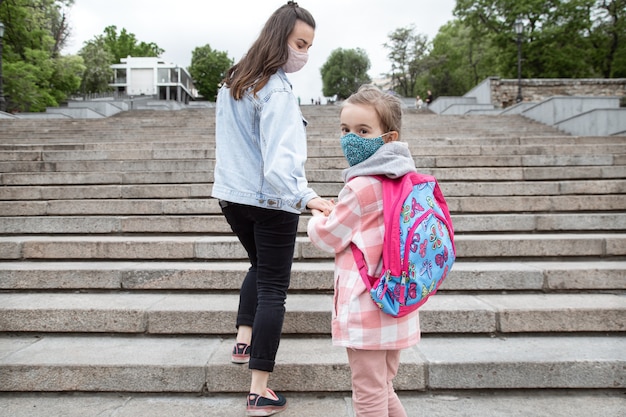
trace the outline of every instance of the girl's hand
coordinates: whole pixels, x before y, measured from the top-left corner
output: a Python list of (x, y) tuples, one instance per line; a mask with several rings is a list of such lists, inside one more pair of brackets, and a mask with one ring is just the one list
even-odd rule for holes
[(333, 200), (328, 200), (318, 197), (317, 197), (310, 200), (307, 205), (308, 208), (311, 209), (313, 216), (322, 215), (327, 216), (331, 213), (334, 208), (335, 204)]

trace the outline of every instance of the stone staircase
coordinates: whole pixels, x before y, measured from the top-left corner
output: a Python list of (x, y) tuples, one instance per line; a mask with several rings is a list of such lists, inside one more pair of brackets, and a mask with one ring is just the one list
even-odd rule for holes
[[(146, 394), (165, 411), (169, 399), (200, 403), (206, 415), (243, 415), (243, 397), (249, 385), (249, 370), (229, 363), (239, 286), (247, 266), (244, 253), (210, 195), (214, 160), (214, 109), (190, 109), (177, 111), (136, 110), (104, 119), (0, 120), (0, 393), (0, 401), (11, 407), (12, 416), (52, 415), (97, 415), (88, 404), (101, 404), (108, 398), (122, 409), (129, 404), (116, 395), (137, 399)], [(425, 410), (424, 395), (434, 395), (445, 403), (452, 392), (460, 398), (494, 392), (537, 398), (540, 391), (590, 396), (589, 405), (601, 395), (615, 402), (616, 410), (626, 408), (626, 137), (574, 137), (518, 116), (443, 116), (405, 111), (403, 139), (409, 143), (420, 171), (437, 176), (449, 203), (456, 231), (458, 260), (442, 288), (421, 310), (422, 343), (404, 352), (396, 386), (409, 410)], [(305, 233), (308, 215), (301, 217), (284, 331), (271, 386), (295, 401), (285, 416), (349, 415), (350, 376), (345, 351), (331, 346), (332, 259), (309, 243)], [(338, 108), (331, 106), (304, 106), (309, 138), (308, 179), (318, 194), (334, 198), (342, 187), (340, 172), (346, 165), (338, 145)], [(473, 415), (494, 415), (496, 398)], [(315, 400), (323, 397), (340, 400), (324, 409)], [(52, 397), (65, 402), (59, 414), (52, 412)], [(123, 415), (153, 416), (155, 411), (132, 412)], [(548, 394), (547, 408), (561, 404)], [(562, 408), (572, 414), (584, 407)]]

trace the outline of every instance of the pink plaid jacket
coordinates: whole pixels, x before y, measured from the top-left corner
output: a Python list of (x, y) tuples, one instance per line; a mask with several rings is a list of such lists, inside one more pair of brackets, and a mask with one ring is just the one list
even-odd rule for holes
[(384, 228), (382, 193), (382, 185), (375, 177), (361, 176), (353, 179), (346, 184), (339, 195), (337, 205), (329, 217), (319, 216), (313, 217), (308, 224), (308, 234), (311, 241), (318, 247), (327, 252), (335, 253), (334, 300), (332, 319), (332, 337), (334, 345), (367, 350), (394, 350), (406, 348), (417, 344), (420, 338), (419, 316), (417, 311), (400, 318), (395, 318), (385, 314), (374, 304), (363, 282), (355, 263), (349, 243), (354, 242), (363, 253), (371, 275), (380, 274)]

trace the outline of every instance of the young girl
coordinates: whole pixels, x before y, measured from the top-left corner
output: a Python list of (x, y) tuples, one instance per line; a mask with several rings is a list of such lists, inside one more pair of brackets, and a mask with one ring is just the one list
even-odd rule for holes
[(306, 125), (286, 74), (298, 71), (306, 64), (314, 36), (315, 22), (310, 13), (291, 0), (271, 15), (261, 32), (244, 57), (228, 71), (218, 95), (216, 110), (216, 160), (212, 196), (219, 199), (223, 214), (246, 251), (251, 265), (242, 283), (236, 324), (237, 336), (232, 352), (232, 362), (247, 363), (252, 372), (246, 414), (254, 416), (272, 415), (286, 408), (286, 398), (268, 388), (269, 377), (274, 368), (285, 312), (285, 301), (289, 284), (299, 215), (303, 210), (315, 208), (328, 214), (334, 203), (319, 197), (308, 185), (304, 169), (306, 158)]
[(399, 142), (401, 123), (401, 102), (394, 96), (384, 93), (375, 86), (365, 85), (345, 101), (340, 112), (341, 130), (341, 146), (350, 167), (343, 171), (344, 187), (340, 193), (334, 210), (327, 216), (317, 210), (313, 210), (313, 217), (308, 224), (308, 234), (312, 242), (321, 249), (335, 254), (334, 303), (332, 318), (332, 337), (334, 345), (346, 347), (352, 375), (353, 402), (357, 417), (406, 417), (406, 413), (394, 390), (392, 381), (398, 370), (401, 350), (417, 344), (420, 337), (419, 321), (417, 311), (400, 318), (395, 318), (382, 312), (372, 301), (355, 263), (350, 244), (354, 243), (363, 252), (370, 276), (380, 275), (384, 230), (382, 184), (372, 175), (385, 175), (394, 179), (417, 169), (406, 143)]

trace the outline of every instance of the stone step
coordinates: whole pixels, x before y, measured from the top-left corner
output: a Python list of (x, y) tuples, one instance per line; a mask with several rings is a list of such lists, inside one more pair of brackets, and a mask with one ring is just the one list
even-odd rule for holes
[[(608, 154), (581, 155), (577, 154), (569, 155), (557, 155), (505, 156), (500, 155), (488, 156), (466, 154), (461, 157), (456, 153), (445, 156), (438, 156), (429, 150), (423, 149), (424, 155), (414, 152), (414, 160), (420, 171), (426, 168), (438, 168), (447, 167), (453, 169), (460, 167), (476, 167), (489, 168), (506, 167), (510, 168), (517, 167), (531, 167), (564, 166), (576, 168), (580, 167), (626, 165), (626, 155)], [(344, 157), (324, 157), (308, 158), (306, 166), (307, 170), (316, 169), (346, 169), (348, 165)]]
[(0, 172), (21, 173), (35, 173), (54, 172), (58, 173), (71, 172), (113, 173), (122, 172), (149, 171), (152, 172), (165, 171), (163, 172), (182, 171), (198, 171), (203, 172), (213, 170), (215, 161), (206, 159), (195, 159), (191, 160), (179, 159), (169, 159), (165, 160), (151, 159), (139, 159), (137, 160), (119, 160), (111, 161), (107, 160), (85, 161), (78, 160), (78, 161), (34, 162), (0, 162)]
[[(204, 212), (202, 208), (208, 206), (200, 200), (193, 200), (188, 204), (152, 204), (148, 202), (116, 201), (104, 201), (94, 200), (93, 205), (80, 201), (73, 204), (56, 205), (52, 204), (0, 203), (0, 210), (4, 215), (0, 224), (0, 234), (104, 234), (133, 233), (182, 233), (231, 234), (231, 229), (222, 214), (198, 215), (191, 213)], [(479, 208), (491, 214), (453, 215), (454, 229), (456, 233), (480, 232), (495, 233), (578, 231), (600, 232), (605, 231), (621, 232), (626, 230), (626, 212), (613, 212), (585, 213), (579, 212), (567, 214), (550, 213), (542, 214), (531, 214), (527, 212), (538, 208), (532, 207), (524, 211), (524, 206), (512, 207), (520, 210), (519, 214), (498, 214), (499, 209), (485, 207), (483, 203)], [(310, 215), (302, 215), (299, 220), (298, 231), (305, 234)], [(468, 213), (474, 211), (465, 204), (463, 211)], [(158, 210), (169, 206), (170, 210)], [(167, 211), (172, 214), (159, 214)], [(450, 205), (454, 208), (459, 206), (455, 204)]]
[[(465, 166), (469, 163), (474, 166), (487, 165), (535, 166), (545, 164), (572, 165), (624, 164), (626, 144), (586, 144), (526, 145), (470, 145), (466, 143), (455, 145), (446, 144), (436, 145), (426, 142), (410, 141), (409, 146), (418, 166), (455, 166)], [(95, 161), (197, 159), (215, 159), (214, 143), (198, 142), (99, 143), (95, 144), (31, 145), (0, 146), (4, 151), (0, 152), (0, 161), (15, 163), (21, 161), (59, 162), (68, 161)], [(340, 147), (333, 141), (309, 141), (308, 165), (314, 167), (325, 161), (333, 166), (340, 166), (344, 160)], [(467, 156), (475, 157), (468, 160)]]
[[(214, 158), (214, 138), (207, 138), (201, 141), (133, 142), (134, 141), (86, 143), (80, 142), (56, 144), (47, 142), (27, 144), (0, 144), (0, 161), (57, 161), (80, 160), (122, 160), (143, 158), (158, 159), (179, 159), (189, 154), (191, 158), (200, 158), (205, 152), (212, 151), (205, 156)], [(577, 143), (577, 141), (562, 139), (539, 144), (520, 144), (510, 140), (479, 139), (458, 141), (407, 138), (402, 140), (408, 144), (414, 156), (473, 156), (511, 158), (514, 163), (531, 162), (542, 156), (550, 157), (554, 160), (564, 160), (598, 155), (624, 157), (626, 142), (598, 141), (591, 143)], [(309, 158), (326, 157), (342, 158), (342, 151), (335, 136), (314, 138), (307, 141)], [(165, 154), (162, 150), (171, 150), (170, 154)]]
[[(399, 397), (408, 415), (413, 416), (447, 417), (457, 415), (468, 417), (503, 416), (576, 417), (600, 416), (605, 417), (622, 417), (626, 404), (623, 390), (618, 389), (594, 390), (569, 389), (505, 390), (476, 391), (399, 391)], [(217, 393), (201, 395), (186, 394), (168, 395), (128, 393), (121, 394), (105, 393), (56, 393), (52, 394), (30, 393), (0, 393), (0, 400), (8, 417), (83, 417), (87, 416), (116, 417), (191, 416), (229, 417), (245, 415), (245, 395)], [(317, 417), (321, 416), (354, 417), (350, 393), (336, 392), (310, 393), (288, 392), (288, 409), (280, 413), (280, 417)]]
[[(137, 293), (61, 293), (48, 292), (24, 294), (0, 293), (0, 332), (65, 333), (99, 333), (159, 335), (228, 335), (233, 333), (239, 301), (238, 294), (221, 293), (211, 294), (193, 293), (189, 294)], [(626, 332), (626, 294), (604, 294), (580, 293), (576, 294), (509, 294), (501, 295), (487, 294), (477, 295), (439, 294), (431, 298), (420, 309), (420, 325), (422, 334), (497, 334), (502, 336), (521, 333)], [(283, 334), (303, 335), (329, 335), (331, 327), (331, 312), (334, 298), (331, 294), (290, 294), (287, 298)]]
[[(206, 170), (178, 171), (147, 171), (143, 170), (131, 171), (126, 170), (98, 172), (87, 171), (47, 172), (10, 172), (0, 173), (0, 185), (55, 185), (120, 184), (144, 183), (148, 184), (161, 183), (180, 183), (213, 182), (213, 169)], [(622, 179), (626, 177), (626, 164), (615, 166), (586, 166), (576, 170), (569, 167), (504, 167), (478, 168), (419, 168), (421, 173), (433, 175), (441, 182), (454, 181), (533, 181)], [(309, 183), (323, 182), (328, 183), (341, 183), (341, 169), (333, 169), (321, 170), (313, 169), (306, 171)]]
[[(247, 255), (235, 236), (224, 236), (159, 235), (151, 236), (27, 236), (0, 236), (0, 260), (28, 260), (33, 261), (50, 259), (69, 260), (97, 259), (102, 260), (235, 260), (247, 259)], [(486, 259), (503, 258), (516, 259), (555, 258), (574, 259), (595, 257), (608, 259), (626, 255), (626, 233), (605, 234), (579, 233), (533, 234), (500, 234), (496, 235), (468, 234), (460, 234), (455, 237), (457, 259)], [(331, 259), (332, 255), (317, 249), (305, 236), (296, 239), (294, 259), (306, 260)]]
[[(249, 262), (188, 262), (180, 261), (158, 262), (118, 262), (89, 260), (84, 262), (50, 261), (31, 262), (25, 261), (10, 261), (0, 263), (0, 290), (22, 292), (26, 290), (45, 291), (93, 290), (153, 291), (202, 291), (206, 292), (223, 291), (230, 292), (237, 291), (249, 267)], [(566, 262), (526, 261), (510, 261), (466, 262), (458, 259), (449, 275), (439, 289), (439, 293), (544, 293), (604, 291), (626, 291), (626, 261), (591, 260)], [(297, 293), (320, 292), (328, 295), (333, 290), (333, 275), (334, 263), (330, 260), (312, 262), (297, 261), (293, 263), (290, 290)]]
[[(618, 165), (614, 166), (586, 166), (579, 169), (572, 169), (572, 167), (500, 167), (438, 168), (420, 167), (419, 172), (435, 176), (440, 181), (531, 181), (554, 180), (567, 180), (584, 179), (588, 180), (611, 179), (621, 179), (626, 178), (626, 165)], [(307, 170), (307, 176), (310, 182), (337, 182), (341, 177), (341, 169), (334, 169), (316, 170)]]
[[(167, 184), (150, 183), (146, 184), (80, 185), (17, 185), (0, 187), (0, 200), (69, 200), (110, 199), (123, 198), (127, 199), (164, 198), (210, 198), (212, 185), (205, 180), (197, 183)], [(592, 181), (580, 180), (563, 181), (503, 182), (460, 182), (448, 181), (439, 183), (446, 198), (471, 196), (476, 197), (489, 197), (532, 196), (553, 196), (577, 194), (591, 195), (614, 194), (626, 194), (626, 182), (622, 179), (605, 179)], [(336, 182), (318, 183), (310, 183), (321, 196), (337, 196), (344, 184)], [(518, 206), (523, 200), (515, 202)]]
[[(72, 159), (18, 160), (10, 160), (0, 163), (0, 172), (15, 173), (63, 172), (82, 172), (86, 171), (101, 172), (136, 171), (171, 171), (175, 170), (188, 171), (205, 171), (214, 169), (214, 150), (179, 150), (171, 152), (163, 150), (159, 152), (149, 151), (132, 151), (126, 154), (126, 158), (114, 159), (86, 159), (76, 156)], [(521, 156), (475, 156), (469, 159), (467, 154), (463, 156), (434, 156), (430, 152), (424, 157), (415, 154), (416, 163), (421, 169), (447, 167), (451, 169), (480, 168), (551, 167), (603, 167), (622, 166), (626, 164), (626, 155), (607, 154), (555, 156), (545, 155)], [(345, 157), (327, 157), (309, 158), (306, 166), (307, 170), (327, 169), (331, 170), (344, 169), (348, 167)]]
[[(0, 335), (0, 391), (60, 392), (65, 391), (97, 392), (208, 393), (246, 393), (249, 386), (249, 369), (229, 363), (233, 340), (214, 337), (168, 337), (118, 336)], [(400, 391), (534, 388), (623, 389), (626, 385), (626, 336), (536, 336), (528, 335), (509, 337), (468, 336), (451, 337), (425, 336), (418, 345), (402, 352), (401, 363), (394, 385)], [(307, 392), (350, 391), (350, 375), (345, 349), (332, 347), (330, 338), (297, 338), (283, 337), (270, 384), (276, 391)]]
[[(210, 198), (170, 198), (166, 199), (132, 198), (110, 199), (93, 199), (0, 201), (0, 212), (5, 216), (44, 216), (67, 215), (168, 215), (221, 214), (217, 200)], [(492, 213), (520, 215), (524, 213), (541, 213), (550, 214), (568, 212), (618, 212), (626, 209), (626, 200), (623, 194), (610, 194), (608, 195), (596, 195), (591, 198), (587, 195), (564, 195), (514, 196), (504, 199), (500, 196), (457, 197), (450, 195), (445, 198), (454, 221), (458, 212), (473, 216), (483, 213)], [(309, 215), (303, 214), (303, 219)]]

